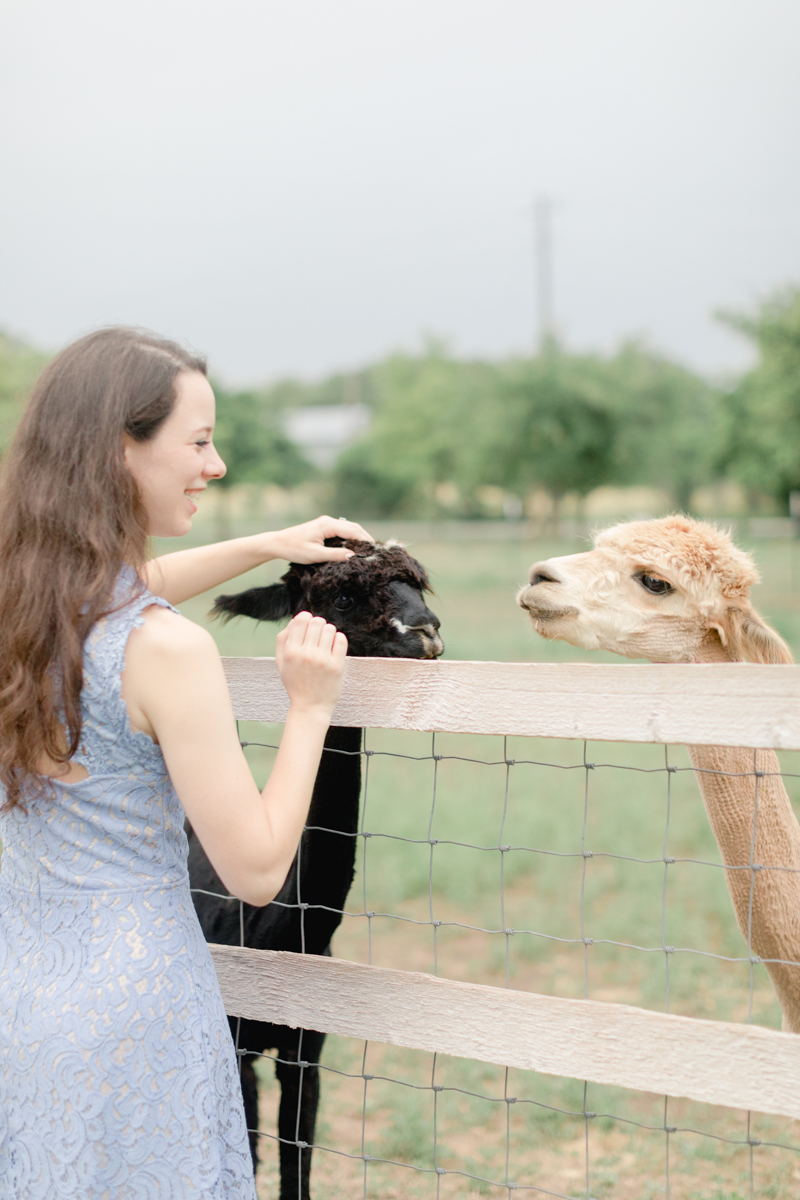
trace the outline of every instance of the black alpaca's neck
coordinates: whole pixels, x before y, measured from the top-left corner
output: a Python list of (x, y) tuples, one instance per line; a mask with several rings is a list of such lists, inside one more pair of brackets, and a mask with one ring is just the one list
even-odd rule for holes
[(327, 733), (321, 761), (315, 784), (305, 832), (301, 841), (297, 864), (301, 898), (304, 903), (343, 907), (353, 877), (358, 826), (361, 782), (361, 751), (362, 729), (332, 726)]

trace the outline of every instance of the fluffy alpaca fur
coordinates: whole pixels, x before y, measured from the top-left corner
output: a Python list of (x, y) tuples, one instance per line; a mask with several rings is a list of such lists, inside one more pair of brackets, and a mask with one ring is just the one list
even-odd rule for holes
[[(749, 590), (759, 577), (750, 556), (736, 547), (728, 535), (710, 524), (679, 515), (661, 519), (620, 524), (598, 534), (593, 551), (538, 562), (530, 570), (530, 584), (519, 592), (518, 603), (528, 611), (536, 631), (543, 637), (561, 639), (586, 649), (606, 648), (629, 657), (645, 657), (653, 661), (694, 661), (705, 642), (720, 642), (729, 659), (762, 662), (791, 662), (791, 654), (780, 636), (766, 624), (749, 601)], [(666, 585), (662, 594), (650, 593), (642, 583), (652, 578)]]
[(324, 617), (347, 635), (352, 655), (363, 657), (437, 657), (444, 650), (437, 632), (439, 624), (422, 602), (422, 596), (431, 589), (425, 569), (397, 542), (376, 543), (330, 538), (325, 541), (327, 546), (347, 546), (355, 555), (344, 563), (291, 564), (279, 583), (266, 587), (257, 587), (236, 595), (217, 597), (213, 612), (226, 620), (237, 615), (246, 615), (258, 620), (277, 621), (304, 609)]
[[(598, 535), (594, 551), (535, 563), (530, 570), (530, 584), (521, 590), (517, 601), (529, 612), (534, 628), (545, 637), (565, 640), (588, 649), (600, 648), (653, 661), (791, 663), (790, 649), (751, 606), (749, 590), (759, 577), (750, 557), (735, 546), (729, 536), (710, 524), (675, 515), (664, 519), (620, 524)], [(726, 881), (741, 932), (766, 966), (782, 1009), (785, 1029), (800, 1033), (800, 968), (788, 964), (800, 962), (800, 829), (781, 779), (778, 760), (773, 752), (734, 747), (690, 746), (688, 750), (712, 828), (726, 867)], [(752, 860), (761, 867), (756, 873), (747, 869)]]
[[(279, 621), (304, 608), (329, 620), (347, 634), (350, 656), (433, 658), (443, 652), (438, 619), (427, 607), (422, 596), (430, 588), (424, 568), (397, 543), (376, 544), (328, 539), (327, 545), (346, 545), (356, 553), (348, 562), (310, 565), (292, 564), (278, 584), (218, 598), (214, 611), (226, 619), (243, 614), (259, 620)], [(332, 936), (338, 927), (354, 873), (361, 778), (361, 729), (330, 727), (315, 785), (308, 820), (294, 863), (277, 898), (264, 908), (243, 905), (244, 943), (248, 947), (329, 955)], [(248, 1129), (258, 1129), (258, 1098), (254, 1056), (270, 1048), (277, 1049), (276, 1074), (282, 1089), (278, 1122), (281, 1200), (309, 1200), (311, 1149), (297, 1150), (296, 1140), (313, 1145), (319, 1094), (319, 1059), (326, 1035), (310, 1030), (296, 1030), (263, 1022), (231, 1020), (231, 1030), (240, 1047), (254, 1053), (241, 1058), (241, 1076)], [(189, 872), (196, 910), (207, 941), (231, 945), (240, 945), (240, 902), (217, 898), (226, 891), (190, 828)], [(251, 1134), (251, 1152), (258, 1163), (258, 1134)]]
[(759, 573), (750, 555), (736, 546), (728, 533), (707, 522), (700, 522), (679, 514), (660, 519), (622, 523), (598, 533), (594, 542), (596, 549), (608, 549), (635, 558), (641, 565), (659, 571), (666, 569), (672, 578), (700, 603), (710, 591), (728, 599), (746, 599), (752, 586), (760, 580)]

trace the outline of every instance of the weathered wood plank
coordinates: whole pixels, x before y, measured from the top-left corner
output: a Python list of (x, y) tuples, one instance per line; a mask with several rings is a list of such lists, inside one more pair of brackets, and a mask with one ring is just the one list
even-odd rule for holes
[(657, 1013), (625, 1005), (585, 1000), (572, 1000), (441, 979), (420, 973), (380, 968), (324, 957), (211, 945), (212, 952), (228, 1014), (382, 1042), (737, 1108), (800, 1118), (800, 1036), (762, 1028)]
[[(416, 730), (538, 736), (609, 741), (735, 745), (781, 749), (800, 749), (800, 666), (767, 666), (744, 664), (538, 664), (353, 658), (347, 661), (344, 692), (332, 720), (337, 725)], [(273, 658), (228, 658), (223, 660), (236, 715), (244, 720), (283, 721), (288, 703)]]

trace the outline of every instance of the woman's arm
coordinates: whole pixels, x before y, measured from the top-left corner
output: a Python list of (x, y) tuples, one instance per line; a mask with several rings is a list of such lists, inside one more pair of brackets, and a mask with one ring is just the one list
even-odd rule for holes
[(265, 905), (277, 894), (291, 865), (306, 819), (327, 728), (340, 693), (347, 645), (346, 638), (323, 620), (302, 612), (278, 636), (277, 662), (290, 698), (290, 707), (273, 769), (263, 792), (259, 792), (240, 746), (220, 657), (210, 634), (182, 617), (155, 606), (146, 611), (145, 624), (130, 635), (122, 688), (133, 727), (147, 732), (159, 741), (169, 773), (189, 820), (220, 879), (233, 894), (252, 905)]
[(323, 516), (313, 521), (280, 531), (263, 533), (196, 548), (178, 551), (151, 560), (145, 567), (145, 582), (151, 591), (174, 604), (178, 604), (271, 560), (280, 559), (304, 563), (342, 560), (352, 555), (348, 549), (324, 547), (324, 539), (335, 536), (370, 541), (374, 540), (358, 523)]

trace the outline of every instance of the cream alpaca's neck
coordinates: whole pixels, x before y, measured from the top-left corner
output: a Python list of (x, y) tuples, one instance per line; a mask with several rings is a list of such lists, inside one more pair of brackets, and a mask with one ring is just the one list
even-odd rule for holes
[[(773, 751), (713, 746), (689, 746), (689, 753), (712, 828), (727, 868), (726, 881), (741, 932), (758, 958), (800, 961), (800, 872), (800, 845), (800, 828), (780, 777), (778, 760)], [(765, 964), (783, 1011), (783, 1029), (800, 1033), (800, 968), (774, 963)], [(695, 661), (708, 663), (732, 661), (714, 631), (703, 641)], [(769, 870), (765, 867), (789, 868), (793, 870)], [(763, 868), (753, 872), (751, 863)], [(755, 778), (754, 771), (765, 773)]]
[(732, 661), (728, 650), (724, 647), (716, 630), (709, 630), (706, 634), (698, 649), (694, 660), (699, 663), (726, 662)]

